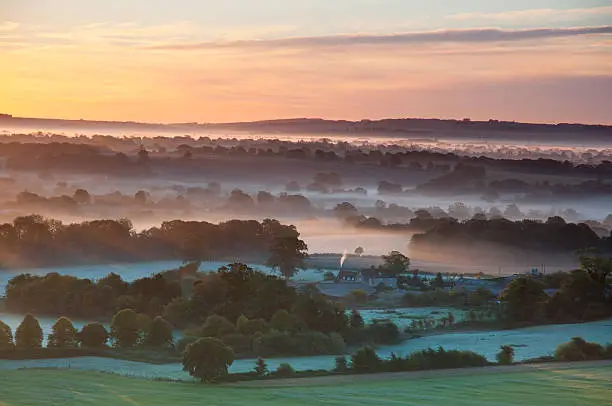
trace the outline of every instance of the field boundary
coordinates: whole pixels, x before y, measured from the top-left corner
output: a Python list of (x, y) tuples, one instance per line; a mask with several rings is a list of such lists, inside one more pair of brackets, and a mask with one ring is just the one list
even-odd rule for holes
[(600, 360), (598, 361), (570, 362), (555, 362), (531, 364), (523, 364), (504, 366), (493, 366), (451, 369), (444, 369), (420, 371), (372, 373), (298, 378), (250, 381), (222, 384), (222, 386), (241, 387), (284, 387), (307, 386), (331, 386), (363, 382), (420, 379), (436, 379), (455, 376), (508, 373), (522, 373), (536, 371), (546, 371), (565, 370), (579, 368), (612, 367), (612, 360)]

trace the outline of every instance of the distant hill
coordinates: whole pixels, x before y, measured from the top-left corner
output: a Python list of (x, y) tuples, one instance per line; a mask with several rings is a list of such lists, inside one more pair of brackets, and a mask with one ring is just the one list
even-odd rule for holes
[(0, 127), (13, 128), (39, 128), (43, 130), (106, 130), (189, 132), (218, 131), (235, 131), (274, 134), (328, 134), (361, 133), (369, 137), (379, 135), (395, 135), (399, 138), (411, 138), (427, 136), (476, 137), (482, 138), (519, 137), (531, 134), (553, 138), (579, 135), (609, 140), (612, 135), (612, 126), (573, 123), (541, 124), (525, 123), (493, 120), (483, 121), (409, 118), (353, 121), (312, 118), (281, 119), (249, 122), (221, 123), (172, 123), (168, 124), (131, 122), (51, 119), (16, 117), (6, 114), (0, 114)]

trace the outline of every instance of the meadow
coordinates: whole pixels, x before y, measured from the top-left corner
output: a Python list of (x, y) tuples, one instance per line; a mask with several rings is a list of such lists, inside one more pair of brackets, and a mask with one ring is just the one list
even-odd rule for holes
[(318, 378), (283, 381), (258, 382), (256, 387), (248, 384), (213, 386), (190, 383), (161, 382), (99, 373), (68, 370), (25, 370), (0, 372), (0, 404), (8, 406), (23, 405), (175, 405), (198, 404), (221, 405), (244, 405), (247, 398), (250, 406), (267, 405), (392, 405), (495, 405), (500, 406), (542, 404), (554, 404), (558, 406), (602, 405), (607, 404), (612, 386), (609, 378), (612, 374), (612, 363), (598, 363), (558, 364), (543, 366), (523, 366), (488, 368), (464, 371), (436, 371), (432, 373), (408, 373), (367, 376), (327, 378), (322, 383)]

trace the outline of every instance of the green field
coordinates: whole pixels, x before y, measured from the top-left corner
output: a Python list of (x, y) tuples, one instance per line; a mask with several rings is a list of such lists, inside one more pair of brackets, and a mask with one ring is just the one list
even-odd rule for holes
[(24, 370), (0, 372), (0, 405), (196, 405), (315, 405), (493, 405), (497, 406), (510, 405), (609, 405), (612, 401), (612, 363), (598, 365), (578, 365), (574, 367), (557, 368), (553, 366), (542, 369), (535, 367), (512, 368), (511, 372), (500, 370), (441, 373), (390, 375), (386, 374), (352, 377), (327, 377), (324, 384), (319, 380), (292, 380), (285, 383), (295, 385), (287, 388), (281, 381), (252, 382), (247, 385), (225, 386), (212, 386), (188, 383), (161, 382), (74, 370)]

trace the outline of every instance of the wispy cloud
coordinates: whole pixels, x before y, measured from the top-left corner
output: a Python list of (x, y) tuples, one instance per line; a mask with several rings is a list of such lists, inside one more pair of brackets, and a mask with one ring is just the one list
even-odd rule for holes
[(0, 32), (10, 32), (16, 30), (20, 25), (19, 23), (11, 21), (0, 21)]
[(597, 27), (554, 28), (523, 29), (519, 30), (507, 30), (491, 28), (481, 29), (444, 30), (437, 31), (401, 33), (386, 35), (337, 35), (310, 37), (294, 37), (260, 40), (219, 41), (197, 42), (179, 42), (148, 46), (149, 49), (164, 50), (188, 50), (226, 48), (268, 47), (272, 48), (293, 47), (316, 47), (370, 45), (394, 45), (428, 43), (446, 43), (450, 42), (469, 43), (506, 42), (602, 34), (612, 34), (612, 26), (599, 26)]
[(604, 6), (600, 7), (565, 9), (534, 9), (510, 11), (493, 13), (461, 13), (448, 16), (446, 20), (459, 20), (472, 22), (481, 21), (485, 21), (489, 23), (498, 22), (512, 22), (519, 21), (524, 22), (527, 20), (536, 20), (540, 22), (576, 21), (581, 19), (597, 17), (598, 18), (604, 18), (607, 16), (612, 16), (612, 6)]

